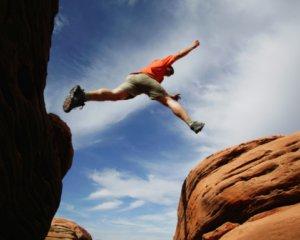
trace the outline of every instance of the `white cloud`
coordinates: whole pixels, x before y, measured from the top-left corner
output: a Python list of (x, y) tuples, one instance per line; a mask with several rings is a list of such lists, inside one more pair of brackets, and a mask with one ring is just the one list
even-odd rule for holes
[(136, 4), (138, 4), (136, 3), (140, 0), (127, 0), (128, 5), (132, 6)]
[(82, 209), (78, 209), (78, 207), (76, 205), (72, 204), (62, 201), (60, 204), (59, 208), (56, 214), (58, 215), (56, 216), (70, 216), (70, 218), (74, 217), (88, 218), (88, 215)]
[(179, 193), (180, 186), (180, 182), (178, 181), (160, 178), (153, 175), (149, 175), (145, 180), (139, 177), (122, 172), (117, 171), (112, 169), (100, 171), (95, 171), (89, 174), (89, 178), (95, 183), (99, 185), (99, 189), (89, 195), (88, 199), (107, 199), (111, 198), (116, 199), (121, 199), (125, 197), (129, 197), (139, 201), (134, 204), (141, 204), (143, 200), (143, 202), (148, 202), (161, 205), (167, 205), (174, 204), (174, 202)]
[(122, 211), (127, 211), (135, 209), (140, 207), (144, 205), (145, 203), (146, 202), (142, 200), (139, 200), (135, 201), (131, 203), (130, 204), (129, 206), (121, 210)]
[(114, 201), (110, 201), (104, 202), (96, 206), (89, 209), (89, 210), (94, 211), (103, 211), (115, 209), (119, 207), (121, 204), (122, 206), (122, 201), (116, 200), (112, 200)]
[(69, 23), (69, 22), (68, 18), (64, 15), (60, 13), (56, 15), (54, 22), (54, 34), (57, 34), (62, 31), (63, 27), (67, 26)]
[(140, 0), (112, 0), (108, 2), (105, 2), (105, 4), (110, 4), (125, 5), (132, 6), (136, 5), (139, 1)]
[(175, 218), (176, 220), (177, 212), (177, 211), (173, 209), (173, 210), (168, 211), (163, 213), (151, 214), (142, 215), (138, 216), (138, 220), (149, 222), (157, 222), (155, 223), (161, 222), (165, 222), (174, 221)]
[(73, 204), (69, 204), (64, 202), (61, 202), (60, 206), (61, 204), (63, 206), (65, 210), (72, 212), (75, 210), (75, 206)]
[(155, 214), (149, 214), (139, 215), (139, 216), (128, 219), (119, 219), (117, 220), (119, 224), (125, 224), (139, 226), (143, 228), (147, 228), (149, 230), (146, 232), (151, 232), (150, 229), (159, 228), (161, 229), (156, 231), (168, 233), (168, 229), (167, 232), (165, 227), (170, 226), (174, 227), (176, 223), (177, 211), (173, 209), (167, 209)]
[(151, 225), (153, 224), (142, 224), (138, 222), (134, 222), (130, 219), (117, 219), (110, 222), (111, 224), (106, 227), (107, 228), (101, 227), (104, 224), (101, 222), (97, 222), (96, 225), (85, 225), (85, 227), (91, 234), (95, 240), (100, 240), (104, 239), (109, 240), (123, 239), (138, 240), (142, 239), (147, 240), (163, 240), (172, 238), (172, 234), (168, 229), (168, 227), (156, 226)]

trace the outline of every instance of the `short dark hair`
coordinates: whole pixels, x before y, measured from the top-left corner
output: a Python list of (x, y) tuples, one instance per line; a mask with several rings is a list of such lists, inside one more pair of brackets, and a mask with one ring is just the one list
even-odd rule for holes
[(171, 66), (168, 67), (172, 70), (170, 70), (171, 75), (175, 74), (174, 73), (174, 68)]

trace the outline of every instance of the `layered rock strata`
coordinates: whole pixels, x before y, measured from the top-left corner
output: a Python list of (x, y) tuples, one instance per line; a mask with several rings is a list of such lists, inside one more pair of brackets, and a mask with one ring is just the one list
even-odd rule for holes
[(0, 4), (0, 26), (1, 31), (0, 44), (0, 136), (0, 187), (1, 191), (0, 198), (0, 214), (1, 218), (0, 235), (2, 240), (19, 239), (44, 239), (50, 227), (51, 221), (59, 205), (62, 188), (62, 179), (71, 165), (73, 153), (70, 129), (58, 116), (46, 112), (43, 94), (46, 82), (47, 68), (51, 39), (54, 23), (54, 17), (58, 10), (58, 0), (33, 0), (29, 1), (19, 0), (3, 0)]
[(287, 136), (275, 136), (256, 140), (238, 145), (212, 155), (203, 160), (190, 172), (183, 185), (178, 210), (178, 222), (174, 240), (223, 239), (238, 240), (245, 239), (300, 239), (299, 223), (300, 219), (300, 132)]
[(60, 239), (69, 240), (92, 240), (92, 238), (90, 234), (83, 228), (74, 222), (66, 219), (60, 218), (54, 218), (52, 222), (51, 227), (49, 231), (45, 240), (62, 240)]

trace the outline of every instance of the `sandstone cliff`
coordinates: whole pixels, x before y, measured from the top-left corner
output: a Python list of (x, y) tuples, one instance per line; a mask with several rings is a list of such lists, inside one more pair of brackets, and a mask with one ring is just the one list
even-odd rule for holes
[(0, 4), (0, 23), (1, 27), (0, 48), (0, 125), (1, 129), (0, 134), (1, 147), (0, 152), (0, 212), (1, 218), (0, 233), (1, 239), (43, 239), (47, 233), (54, 215), (59, 205), (62, 187), (62, 179), (71, 165), (73, 153), (70, 130), (66, 124), (53, 114), (47, 114), (45, 107), (43, 94), (46, 82), (47, 68), (54, 18), (58, 8), (58, 0), (33, 0), (29, 1), (19, 0), (3, 0)]
[(174, 240), (194, 240), (198, 239), (213, 240), (217, 239), (226, 240), (270, 239), (274, 240), (293, 239), (300, 239), (300, 132), (287, 136), (275, 136), (256, 140), (226, 149), (210, 156), (203, 160), (190, 172), (183, 185), (178, 210), (178, 221)]
[(74, 222), (66, 219), (60, 218), (54, 218), (51, 224), (51, 227), (45, 240), (62, 240), (60, 239), (69, 240), (92, 240), (91, 235), (84, 229), (80, 226)]

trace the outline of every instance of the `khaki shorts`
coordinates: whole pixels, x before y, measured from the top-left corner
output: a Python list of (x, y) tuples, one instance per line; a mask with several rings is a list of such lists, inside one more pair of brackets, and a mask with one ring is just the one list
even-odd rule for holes
[(118, 89), (121, 89), (125, 91), (131, 95), (126, 99), (132, 98), (136, 96), (141, 94), (145, 94), (149, 96), (152, 100), (156, 100), (158, 98), (163, 97), (168, 95), (168, 94), (164, 88), (154, 79), (145, 74), (141, 73), (137, 73), (139, 74), (130, 74), (126, 77), (126, 81), (119, 86), (118, 85)]

